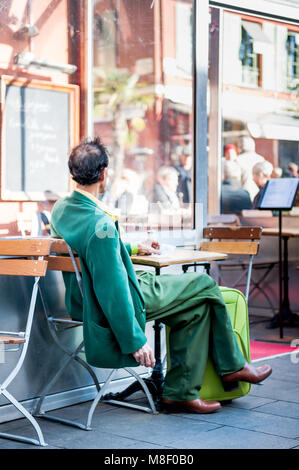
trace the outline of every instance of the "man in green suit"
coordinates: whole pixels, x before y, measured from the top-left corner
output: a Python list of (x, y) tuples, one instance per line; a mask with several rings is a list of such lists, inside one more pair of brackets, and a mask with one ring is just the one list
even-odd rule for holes
[(257, 383), (266, 378), (271, 372), (271, 367), (266, 365), (256, 368), (247, 364), (238, 346), (221, 293), (215, 281), (207, 274), (189, 273), (180, 275), (168, 274), (157, 276), (152, 272), (134, 270), (130, 257), (133, 253), (150, 254), (159, 251), (159, 244), (151, 240), (134, 246), (122, 243), (117, 220), (98, 199), (99, 193), (105, 191), (105, 171), (108, 165), (107, 151), (98, 138), (90, 141), (84, 141), (72, 150), (69, 160), (70, 173), (77, 186), (71, 195), (56, 202), (52, 212), (51, 233), (53, 237), (63, 238), (80, 257), (83, 283), (83, 301), (74, 275), (70, 274), (64, 276), (66, 287), (66, 306), (73, 319), (83, 320), (83, 329), (86, 357), (88, 362), (95, 367), (116, 368), (141, 365), (153, 367), (155, 363), (154, 356), (144, 333), (146, 321), (158, 319), (169, 327), (168, 368), (164, 384), (162, 402), (169, 409), (180, 409), (198, 413), (212, 412), (220, 408), (220, 402), (206, 402), (198, 396), (203, 381), (208, 355), (212, 357), (215, 369), (228, 389), (239, 380)]

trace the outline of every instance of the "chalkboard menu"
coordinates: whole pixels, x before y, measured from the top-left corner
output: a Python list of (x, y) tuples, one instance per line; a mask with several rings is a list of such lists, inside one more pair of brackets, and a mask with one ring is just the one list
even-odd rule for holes
[(1, 79), (2, 91), (2, 123), (1, 168), (1, 199), (22, 200), (43, 200), (45, 194), (63, 195), (68, 192), (69, 184), (69, 176), (67, 161), (70, 148), (74, 145), (76, 121), (74, 114), (76, 108), (77, 86), (59, 86), (44, 82), (17, 80), (7, 77)]

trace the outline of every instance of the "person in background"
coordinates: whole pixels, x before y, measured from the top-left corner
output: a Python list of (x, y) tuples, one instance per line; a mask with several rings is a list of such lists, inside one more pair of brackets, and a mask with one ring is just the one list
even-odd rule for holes
[(158, 170), (157, 177), (157, 181), (154, 186), (153, 191), (153, 203), (156, 203), (158, 208), (157, 212), (174, 212), (180, 209), (180, 202), (176, 192), (177, 192), (178, 180), (178, 174), (175, 168), (167, 166), (163, 166)]
[(191, 180), (192, 156), (191, 157), (189, 146), (184, 146), (180, 158), (180, 165), (174, 168), (178, 171), (179, 179), (178, 178), (177, 194), (182, 197), (182, 202), (187, 204), (191, 202), (191, 193), (192, 189)]
[(295, 177), (295, 178), (299, 177), (298, 166), (296, 163), (292, 162), (290, 162), (287, 167), (287, 172), (290, 176), (291, 177)]
[(251, 209), (252, 205), (248, 191), (242, 188), (241, 183), (241, 169), (239, 165), (236, 161), (225, 160), (223, 164), (222, 171), (222, 176), (223, 178), (221, 190), (221, 213), (240, 213), (244, 209)]
[(254, 209), (258, 208), (259, 202), (260, 201), (263, 194), (264, 188), (267, 182), (271, 177), (273, 170), (273, 165), (269, 162), (265, 160), (265, 161), (260, 162), (255, 164), (252, 170), (253, 178), (253, 179), (259, 190), (255, 197), (253, 201), (252, 208)]
[(148, 203), (144, 195), (140, 194), (141, 184), (141, 180), (139, 175), (133, 170), (128, 168), (124, 168), (120, 176), (113, 181), (111, 185), (110, 194), (114, 201), (114, 207), (118, 210), (120, 214), (127, 215), (146, 212), (148, 207)]
[(278, 167), (275, 167), (273, 170), (272, 177), (274, 178), (278, 178), (282, 177), (283, 172), (282, 168)]
[(225, 146), (224, 151), (224, 156), (225, 160), (230, 160), (234, 161), (237, 160), (238, 156), (238, 151), (236, 145), (232, 144), (229, 144)]
[(255, 147), (255, 140), (248, 136), (243, 136), (241, 142), (241, 152), (238, 156), (238, 163), (240, 164), (242, 171), (242, 187), (248, 191), (252, 202), (259, 190), (258, 186), (254, 182), (252, 174), (252, 169), (256, 163), (262, 162), (266, 159), (257, 153), (256, 154)]

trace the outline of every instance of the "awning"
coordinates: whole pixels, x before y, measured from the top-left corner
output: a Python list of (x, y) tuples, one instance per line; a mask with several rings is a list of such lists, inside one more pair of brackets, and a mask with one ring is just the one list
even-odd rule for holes
[(299, 141), (299, 119), (296, 119), (290, 116), (280, 114), (271, 114), (273, 115), (260, 116), (254, 121), (247, 121), (247, 127), (252, 137), (257, 138), (262, 138), (280, 140)]
[(174, 103), (182, 104), (187, 106), (192, 107), (193, 99), (193, 91), (192, 86), (188, 87), (184, 86), (180, 86), (166, 85), (164, 88), (164, 95), (165, 99), (171, 100)]
[(258, 96), (251, 94), (242, 94), (229, 90), (223, 92), (222, 99), (222, 117), (229, 121), (241, 121), (246, 125), (253, 138), (261, 138), (281, 140), (299, 141), (299, 120), (291, 112), (286, 110), (291, 107), (290, 100), (279, 100), (276, 98), (264, 96)]

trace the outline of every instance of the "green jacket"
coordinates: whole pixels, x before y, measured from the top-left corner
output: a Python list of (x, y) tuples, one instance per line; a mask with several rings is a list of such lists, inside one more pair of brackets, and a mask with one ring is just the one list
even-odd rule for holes
[(56, 202), (53, 209), (51, 220), (51, 236), (58, 238), (63, 238), (80, 257), (83, 285), (83, 302), (74, 273), (64, 273), (64, 279), (66, 287), (66, 308), (73, 319), (83, 320), (83, 330), (86, 358), (88, 363), (96, 367), (115, 368), (138, 365), (132, 354), (146, 343), (146, 337), (144, 333), (146, 319), (145, 314), (144, 301), (130, 257), (131, 252), (130, 245), (125, 245), (119, 237), (118, 224), (94, 202), (81, 193), (74, 191), (71, 195)]

